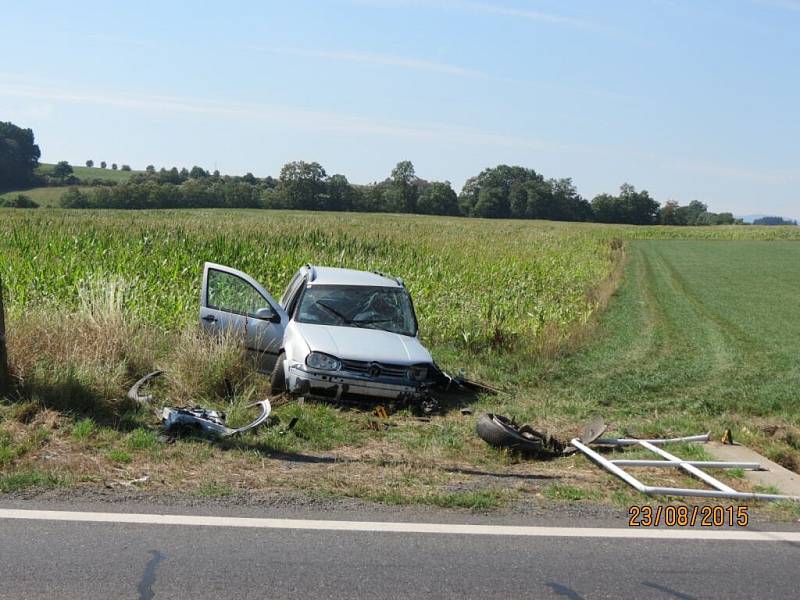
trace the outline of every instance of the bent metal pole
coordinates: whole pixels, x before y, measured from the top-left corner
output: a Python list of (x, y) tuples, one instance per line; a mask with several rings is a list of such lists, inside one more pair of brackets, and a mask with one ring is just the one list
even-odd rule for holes
[[(743, 500), (787, 500), (800, 501), (800, 496), (790, 496), (784, 495), (736, 491), (703, 472), (703, 481), (711, 485), (714, 489), (674, 488), (670, 487), (650, 486), (645, 484), (613, 462), (611, 462), (576, 438), (571, 441), (571, 445), (609, 472), (616, 476), (641, 493), (656, 496), (678, 496), (716, 498), (725, 498)], [(693, 474), (700, 470), (693, 466), (689, 468), (689, 463), (663, 451), (655, 452), (667, 458), (666, 464), (670, 465), (677, 463), (685, 470)], [(651, 441), (636, 440), (644, 448), (652, 451), (655, 446)], [(633, 445), (635, 440), (627, 440), (624, 445)]]

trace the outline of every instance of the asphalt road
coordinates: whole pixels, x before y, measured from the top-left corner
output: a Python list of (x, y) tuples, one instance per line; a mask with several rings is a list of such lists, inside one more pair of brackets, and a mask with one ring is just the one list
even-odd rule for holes
[[(723, 598), (728, 599), (797, 598), (800, 587), (800, 542), (690, 539), (676, 540), (593, 537), (562, 537), (558, 530), (544, 536), (387, 532), (217, 526), (35, 520), (5, 518), (0, 509), (0, 598), (130, 598), (134, 599), (189, 598), (271, 599), (276, 598), (511, 598)], [(485, 519), (462, 514), (436, 521), (487, 523)], [(325, 512), (326, 520), (351, 520), (352, 514)], [(260, 516), (299, 519), (304, 515), (264, 514)], [(578, 523), (547, 523), (550, 527), (578, 527)], [(252, 511), (239, 515), (228, 510), (228, 516), (253, 517)], [(126, 513), (125, 506), (114, 506), (114, 512)], [(766, 523), (759, 529), (779, 529)], [(81, 511), (86, 507), (58, 507)]]

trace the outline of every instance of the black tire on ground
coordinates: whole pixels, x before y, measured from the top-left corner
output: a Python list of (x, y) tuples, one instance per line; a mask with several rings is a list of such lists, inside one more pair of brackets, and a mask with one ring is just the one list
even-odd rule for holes
[(494, 447), (505, 448), (528, 454), (538, 454), (546, 451), (544, 440), (536, 436), (528, 437), (522, 435), (517, 427), (513, 425), (509, 419), (500, 415), (484, 414), (478, 420), (476, 426), (477, 435)]
[(284, 365), (285, 361), (285, 352), (281, 352), (277, 359), (270, 378), (271, 388), (271, 392), (274, 394), (279, 394), (286, 391), (285, 369)]

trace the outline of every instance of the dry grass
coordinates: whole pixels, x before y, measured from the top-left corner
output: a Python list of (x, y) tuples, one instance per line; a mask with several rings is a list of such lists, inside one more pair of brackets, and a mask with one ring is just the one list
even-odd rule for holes
[(249, 356), (241, 337), (233, 332), (226, 332), (219, 336), (211, 337), (196, 328), (190, 328), (178, 335), (173, 348), (163, 362), (163, 366), (171, 402), (179, 404), (184, 403), (195, 403), (201, 400), (222, 400), (238, 395), (247, 395), (253, 387), (259, 387), (259, 382), (253, 361)]
[(124, 396), (124, 390), (135, 374), (151, 366), (156, 349), (149, 345), (144, 330), (137, 328), (124, 311), (124, 298), (128, 285), (117, 279), (108, 280), (87, 279), (79, 287), (80, 304), (76, 309), (60, 311), (49, 308), (34, 309), (22, 315), (12, 314), (8, 326), (8, 346), (11, 369), (17, 384), (17, 398), (48, 408), (68, 412), (109, 417), (130, 408), (118, 400)]
[(123, 309), (124, 295), (128, 286), (121, 280), (102, 281), (96, 278), (83, 281), (79, 287), (80, 306), (75, 310), (59, 312), (51, 308), (29, 311), (23, 316), (13, 316), (8, 327), (8, 343), (12, 369), (19, 380), (25, 380), (43, 360), (83, 368), (97, 368), (114, 383), (120, 383), (126, 371), (134, 371), (142, 364), (152, 361), (152, 352), (144, 342), (142, 334), (127, 317)]

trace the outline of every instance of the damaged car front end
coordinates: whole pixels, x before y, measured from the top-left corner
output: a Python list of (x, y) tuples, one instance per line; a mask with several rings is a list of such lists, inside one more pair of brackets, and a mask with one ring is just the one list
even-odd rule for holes
[(314, 269), (313, 276), (301, 292), (284, 335), (284, 350), (275, 367), (280, 371), (272, 381), (279, 388), (283, 376), (284, 390), (295, 396), (311, 396), (343, 400), (367, 397), (403, 403), (412, 403), (428, 397), (434, 365), (430, 354), (418, 339), (418, 326), (410, 296), (401, 281), (377, 274), (339, 269)]
[[(292, 394), (301, 396), (308, 395), (342, 400), (354, 396), (364, 396), (406, 402), (414, 402), (427, 397), (433, 384), (427, 374), (429, 370), (428, 365), (413, 365), (409, 367), (372, 361), (339, 360), (331, 356), (313, 351), (306, 362), (293, 362), (288, 365), (289, 376), (287, 382)], [(317, 367), (322, 363), (326, 368)]]

